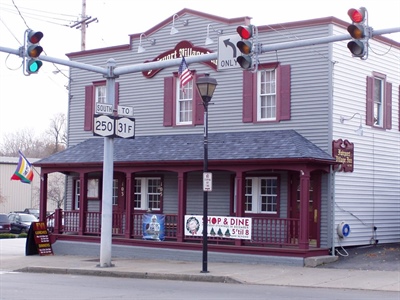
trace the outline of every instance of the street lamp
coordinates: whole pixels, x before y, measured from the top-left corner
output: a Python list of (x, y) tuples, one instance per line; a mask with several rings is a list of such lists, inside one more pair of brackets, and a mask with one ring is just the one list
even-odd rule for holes
[[(204, 111), (204, 143), (203, 141), (204, 149), (203, 172), (203, 177), (204, 179), (204, 174), (208, 172), (208, 105), (212, 97), (216, 87), (217, 83), (216, 79), (209, 77), (209, 74), (205, 74), (205, 76), (198, 79), (196, 84), (198, 91), (201, 96), (203, 101)], [(208, 191), (203, 187), (203, 254), (202, 273), (208, 273), (207, 266), (208, 260), (207, 255), (207, 251), (208, 243), (207, 238), (208, 232), (207, 228), (208, 218), (207, 214), (208, 210)]]

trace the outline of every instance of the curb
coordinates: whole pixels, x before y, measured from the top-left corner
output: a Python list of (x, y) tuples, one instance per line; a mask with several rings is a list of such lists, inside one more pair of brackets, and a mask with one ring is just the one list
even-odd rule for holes
[(76, 269), (56, 268), (34, 267), (26, 267), (21, 269), (15, 270), (15, 272), (34, 273), (64, 274), (83, 275), (93, 276), (114, 277), (125, 278), (148, 279), (168, 280), (191, 281), (211, 282), (222, 283), (228, 283), (241, 284), (243, 283), (228, 276), (217, 276), (205, 274), (203, 275), (175, 274), (136, 272), (110, 271), (96, 270)]

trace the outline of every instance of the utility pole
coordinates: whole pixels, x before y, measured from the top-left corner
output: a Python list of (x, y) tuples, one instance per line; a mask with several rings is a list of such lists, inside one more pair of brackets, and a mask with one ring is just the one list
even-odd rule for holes
[(87, 27), (89, 23), (96, 22), (94, 21), (98, 22), (98, 18), (93, 18), (90, 16), (86, 16), (86, 0), (82, 0), (82, 8), (80, 21), (75, 22), (74, 24), (70, 25), (70, 29), (71, 28), (81, 29), (81, 51), (87, 50), (86, 49), (86, 27)]
[(81, 49), (83, 52), (86, 48), (86, 11), (86, 0), (82, 0), (82, 12), (81, 17), (83, 21), (82, 20), (81, 27)]

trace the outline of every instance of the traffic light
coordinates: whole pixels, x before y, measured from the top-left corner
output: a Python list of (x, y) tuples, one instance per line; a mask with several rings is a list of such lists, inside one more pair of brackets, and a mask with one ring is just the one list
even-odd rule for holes
[(353, 8), (348, 10), (348, 14), (352, 22), (352, 24), (347, 27), (347, 30), (350, 34), (353, 39), (347, 45), (347, 46), (354, 57), (358, 57), (362, 59), (366, 59), (368, 54), (368, 42), (369, 36), (368, 27), (366, 24), (366, 17), (367, 11), (363, 6), (359, 9), (355, 9)]
[(25, 57), (24, 61), (25, 67), (25, 75), (30, 76), (28, 75), (37, 73), (43, 64), (38, 58), (44, 49), (39, 45), (39, 43), (43, 36), (43, 33), (39, 31), (34, 31), (29, 29), (25, 31), (25, 46), (24, 44), (25, 52)]
[(242, 68), (248, 70), (254, 69), (253, 68), (254, 62), (253, 51), (254, 53), (253, 37), (255, 30), (255, 26), (253, 25), (249, 25), (247, 26), (241, 26), (237, 27), (237, 31), (240, 36), (242, 40), (237, 42), (237, 46), (240, 51), (242, 55), (237, 57), (237, 61)]

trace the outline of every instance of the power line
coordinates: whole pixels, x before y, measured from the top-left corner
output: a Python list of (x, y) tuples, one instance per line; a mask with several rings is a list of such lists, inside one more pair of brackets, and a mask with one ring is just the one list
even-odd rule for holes
[(15, 15), (19, 15), (24, 22), (29, 29), (29, 27), (26, 20), (32, 20), (39, 21), (50, 24), (62, 26), (67, 27), (76, 19), (76, 16), (69, 15), (52, 12), (45, 11), (19, 7), (15, 4), (14, 0), (13, 1), (14, 7), (9, 5), (1, 4), (0, 7), (0, 11)]

